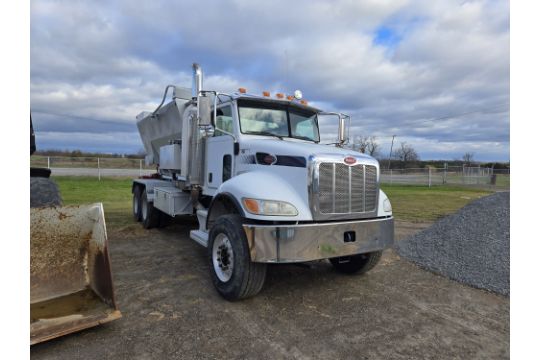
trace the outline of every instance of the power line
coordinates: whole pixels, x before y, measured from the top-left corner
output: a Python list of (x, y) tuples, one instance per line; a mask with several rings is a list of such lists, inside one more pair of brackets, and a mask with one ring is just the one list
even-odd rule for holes
[(92, 118), (76, 115), (65, 114), (53, 112), (42, 110), (37, 109), (39, 110), (32, 109), (31, 112), (34, 113), (43, 114), (61, 117), (77, 119), (85, 120), (90, 121), (94, 121), (106, 123), (111, 123), (118, 124), (119, 122), (117, 121)]
[[(461, 117), (468, 115), (479, 113), (492, 114), (503, 113), (508, 111), (508, 109), (493, 111), (494, 109), (489, 110), (483, 109), (485, 110), (479, 110), (473, 111), (457, 114), (452, 115), (448, 115), (436, 118), (428, 119), (420, 119), (416, 120), (408, 121), (408, 123), (415, 123), (432, 122), (436, 121), (445, 120)], [(503, 106), (506, 108), (509, 105), (501, 105), (494, 108), (504, 107)]]

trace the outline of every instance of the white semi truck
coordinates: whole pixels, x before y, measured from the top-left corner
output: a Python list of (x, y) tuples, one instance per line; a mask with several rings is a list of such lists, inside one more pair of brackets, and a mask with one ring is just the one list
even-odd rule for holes
[[(135, 179), (132, 185), (134, 218), (148, 228), (159, 226), (176, 215), (196, 215), (200, 227), (190, 232), (190, 238), (207, 248), (212, 280), (218, 292), (227, 299), (235, 300), (253, 296), (261, 290), (265, 280), (267, 264), (305, 262), (328, 259), (338, 272), (363, 274), (377, 264), (383, 250), (393, 245), (394, 225), (390, 201), (379, 187), (379, 164), (374, 158), (345, 148), (351, 118), (341, 113), (327, 113), (308, 105), (298, 90), (293, 96), (278, 94), (272, 98), (267, 91), (260, 96), (249, 94), (241, 87), (237, 93), (227, 94), (203, 89), (203, 70), (194, 63), (192, 89), (168, 85), (162, 101), (154, 112), (143, 112), (137, 116), (137, 124), (146, 152), (146, 164), (156, 164), (157, 174)], [(318, 123), (323, 117), (335, 119), (338, 131), (336, 143), (322, 145)], [(172, 99), (166, 103), (168, 90), (172, 90)]]

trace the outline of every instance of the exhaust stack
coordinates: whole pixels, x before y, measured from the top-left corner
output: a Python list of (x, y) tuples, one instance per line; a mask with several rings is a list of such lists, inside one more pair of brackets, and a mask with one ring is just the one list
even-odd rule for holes
[(198, 97), (199, 93), (202, 89), (203, 83), (203, 73), (202, 69), (199, 64), (195, 63), (193, 63), (193, 70), (192, 91), (192, 97), (194, 98)]

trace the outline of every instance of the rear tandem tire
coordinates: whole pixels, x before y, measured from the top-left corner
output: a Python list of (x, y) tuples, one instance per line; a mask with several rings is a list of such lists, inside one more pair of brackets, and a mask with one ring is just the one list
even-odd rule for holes
[(160, 215), (159, 210), (155, 209), (152, 203), (148, 201), (146, 188), (141, 195), (141, 222), (144, 228), (147, 229), (153, 228), (159, 226), (159, 221)]
[(243, 299), (253, 296), (259, 293), (263, 286), (266, 278), (267, 265), (263, 263), (253, 263), (251, 259), (247, 239), (243, 227), (243, 218), (236, 214), (228, 214), (219, 217), (215, 222), (209, 234), (208, 253), (208, 260), (213, 283), (218, 292), (227, 300), (232, 301)]
[(363, 274), (374, 268), (380, 260), (383, 251), (377, 251), (375, 252), (367, 253), (344, 257), (334, 258), (329, 259), (334, 268), (339, 272), (347, 274), (356, 274), (358, 275)]
[(139, 186), (135, 186), (133, 192), (133, 198), (132, 203), (133, 215), (134, 219), (136, 222), (140, 222), (142, 218), (141, 213), (141, 187)]

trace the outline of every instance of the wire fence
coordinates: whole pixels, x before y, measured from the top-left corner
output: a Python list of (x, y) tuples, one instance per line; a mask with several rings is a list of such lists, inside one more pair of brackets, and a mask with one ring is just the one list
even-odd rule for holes
[(99, 179), (104, 176), (109, 177), (139, 176), (148, 175), (155, 172), (155, 167), (146, 166), (144, 159), (135, 158), (109, 157), (83, 157), (53, 156), (41, 156), (37, 155), (30, 158), (30, 167), (50, 168), (53, 176), (95, 176)]
[(432, 167), (420, 168), (398, 169), (381, 169), (381, 182), (387, 184), (394, 185), (424, 185), (429, 187), (433, 186), (442, 185), (487, 186), (489, 187), (500, 188), (506, 189), (510, 187), (510, 169), (496, 169), (481, 167), (459, 167), (454, 167), (436, 168)]
[[(483, 186), (506, 189), (510, 188), (510, 169), (495, 169), (476, 166), (458, 166), (456, 167), (434, 168), (435, 167), (399, 169), (381, 169), (381, 182), (390, 185), (423, 185), (427, 186), (448, 185)], [(152, 174), (156, 171), (155, 167), (145, 165), (144, 159), (136, 158), (108, 157), (80, 157), (58, 156), (37, 156), (31, 156), (31, 167), (49, 168), (54, 176), (82, 176), (109, 177), (133, 177)]]

